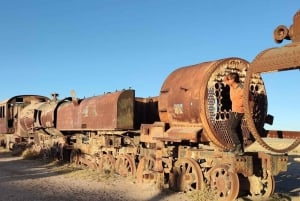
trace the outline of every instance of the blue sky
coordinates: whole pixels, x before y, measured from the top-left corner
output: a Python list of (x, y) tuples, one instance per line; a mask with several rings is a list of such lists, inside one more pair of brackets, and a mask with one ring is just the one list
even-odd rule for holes
[[(40, 0), (0, 0), (0, 67), (1, 71), (0, 88), (0, 101), (19, 94), (38, 94), (48, 96), (54, 92), (60, 93), (60, 98), (70, 96), (70, 90), (75, 90), (78, 97), (82, 98), (131, 87), (136, 90), (136, 95), (142, 97), (157, 96), (166, 77), (174, 70), (180, 67), (233, 56), (252, 61), (259, 52), (270, 47), (278, 47), (285, 44), (276, 44), (272, 38), (274, 29), (281, 24), (289, 27), (292, 23), (293, 16), (300, 7), (300, 1), (268, 0), (253, 0), (249, 1), (233, 0), (213, 0), (207, 1), (193, 0)], [(286, 72), (279, 76), (266, 76), (265, 80), (267, 88), (269, 103), (269, 113), (275, 116), (274, 123), (271, 129), (300, 130), (300, 107), (297, 103), (300, 99), (299, 86), (300, 70), (290, 72)]]

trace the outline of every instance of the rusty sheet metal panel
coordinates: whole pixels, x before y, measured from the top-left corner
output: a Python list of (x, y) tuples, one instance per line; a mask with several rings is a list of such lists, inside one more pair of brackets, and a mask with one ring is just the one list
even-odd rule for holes
[(48, 102), (42, 105), (41, 105), (40, 109), (39, 107), (37, 112), (40, 114), (37, 114), (40, 119), (40, 121), (39, 122), (41, 127), (46, 128), (50, 128), (55, 127), (54, 123), (55, 119), (54, 113), (57, 106), (57, 102), (51, 101), (52, 102)]
[(159, 138), (159, 140), (163, 138), (164, 138), (165, 130), (165, 123), (161, 122), (156, 122), (152, 124), (142, 124), (141, 127), (141, 132), (140, 141), (143, 142), (152, 143), (156, 143)]
[(295, 69), (300, 68), (300, 43), (295, 43), (297, 44), (292, 44), (284, 46), (285, 47), (276, 48), (272, 48), (264, 51), (257, 56), (254, 60), (251, 65), (251, 73), (260, 73), (276, 71), (285, 70)]
[(10, 133), (7, 126), (7, 122), (6, 118), (0, 118), (0, 134), (5, 134)]
[(286, 155), (276, 155), (268, 153), (260, 152), (258, 152), (258, 156), (261, 160), (262, 164), (262, 169), (268, 170), (271, 174), (272, 175), (276, 176), (277, 175), (281, 172), (283, 171), (287, 171), (287, 166), (288, 156)]
[[(201, 134), (200, 136), (200, 134), (202, 130), (202, 127), (181, 127), (172, 127), (174, 128), (170, 128), (164, 135), (164, 138), (167, 139), (177, 142), (184, 141), (182, 140), (187, 140), (195, 143), (200, 141)], [(202, 142), (207, 140), (205, 139), (201, 139)]]
[(29, 130), (34, 128), (35, 126), (35, 118), (36, 120), (35, 114), (35, 110), (40, 107), (40, 106), (45, 103), (34, 103), (25, 107), (21, 112), (19, 116), (19, 120), (21, 128), (20, 128), (22, 132), (27, 133)]
[(133, 129), (134, 125), (134, 90), (125, 90), (97, 96), (81, 100), (76, 104), (70, 101), (64, 103), (59, 106), (57, 112), (57, 129), (62, 130), (110, 130), (129, 129)]
[(161, 121), (169, 123), (182, 122), (192, 123), (197, 124), (201, 123), (200, 116), (200, 87), (203, 83), (203, 77), (208, 75), (207, 74), (208, 69), (216, 62), (209, 62), (196, 65), (180, 68), (171, 73), (167, 78), (163, 84), (160, 92), (159, 101), (159, 113)]
[(56, 128), (59, 130), (71, 130), (78, 129), (80, 128), (80, 124), (78, 121), (80, 120), (80, 116), (78, 116), (79, 112), (77, 111), (80, 109), (78, 104), (74, 102), (73, 103), (71, 99), (63, 99), (59, 104), (58, 109), (57, 107), (56, 122)]
[(18, 96), (11, 100), (10, 103), (11, 107), (13, 107), (14, 112), (18, 119), (18, 124), (14, 125), (18, 125), (16, 129), (17, 134), (21, 135), (22, 136), (28, 136), (26, 135), (38, 126), (35, 124), (36, 120), (36, 111), (41, 105), (46, 104), (44, 103), (50, 100), (50, 99), (46, 97), (37, 95), (21, 95), (23, 96)]
[[(224, 59), (208, 62), (198, 64), (177, 69), (169, 75), (162, 86), (159, 98), (159, 112), (160, 120), (170, 124), (170, 131), (167, 132), (170, 138), (190, 139), (196, 140), (204, 136), (199, 136), (202, 129), (205, 136), (216, 145), (221, 148), (231, 147), (232, 140), (228, 134), (228, 126), (229, 112), (231, 109), (231, 101), (228, 102), (229, 96), (229, 88), (223, 84), (223, 77), (230, 72), (237, 72), (243, 85), (249, 64), (247, 61), (240, 58), (227, 58)], [(259, 76), (258, 78), (260, 85), (256, 87), (264, 92), (264, 85)], [(247, 129), (243, 129), (243, 133), (245, 133), (247, 139), (250, 135)], [(266, 115), (265, 107), (262, 107), (261, 115)], [(196, 129), (188, 129), (192, 127)]]

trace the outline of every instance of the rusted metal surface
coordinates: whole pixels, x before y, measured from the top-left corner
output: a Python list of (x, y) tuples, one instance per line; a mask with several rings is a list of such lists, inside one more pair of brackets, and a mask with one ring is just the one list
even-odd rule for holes
[[(237, 156), (231, 153), (211, 151), (203, 149), (193, 149), (186, 147), (179, 147), (179, 159), (187, 159), (197, 161), (199, 161), (198, 165), (201, 167), (203, 178), (195, 186), (201, 186), (204, 181), (210, 184), (210, 188), (214, 190), (219, 198), (218, 200), (234, 200), (239, 192), (250, 192), (252, 197), (267, 198), (274, 193), (275, 187), (275, 183), (274, 176), (283, 171), (286, 171), (287, 165), (287, 155), (278, 155), (259, 152), (252, 152), (246, 153), (242, 156)], [(181, 184), (181, 189), (190, 186), (184, 183), (187, 181), (178, 182), (178, 179), (175, 174), (175, 178), (171, 178), (171, 186)], [(195, 180), (196, 176), (196, 168), (187, 163), (186, 167), (190, 167), (189, 175), (193, 174)], [(233, 184), (234, 190), (232, 187)]]
[(298, 11), (297, 11), (293, 18), (293, 23), (290, 27), (289, 30), (286, 26), (282, 25), (279, 26), (275, 29), (274, 34), (274, 39), (277, 43), (281, 43), (284, 39), (291, 40), (292, 40), (293, 43), (298, 42), (300, 42), (300, 10)]
[(249, 186), (249, 191), (251, 195), (254, 199), (256, 198), (263, 199), (268, 198), (274, 193), (275, 187), (275, 181), (274, 176), (270, 174), (266, 174), (265, 176), (259, 176), (253, 175), (247, 178), (247, 184), (245, 184)]
[(72, 130), (76, 129), (85, 130), (107, 130), (130, 129), (134, 128), (134, 90), (125, 90), (116, 92), (104, 94), (104, 95), (88, 98), (81, 100), (77, 105), (69, 101), (64, 103), (58, 108), (57, 113), (57, 128), (60, 130)]
[(172, 124), (180, 122), (197, 124), (201, 124), (199, 103), (200, 97), (200, 87), (202, 83), (203, 79), (206, 75), (206, 71), (216, 62), (208, 62), (188, 67), (184, 67), (176, 70), (171, 74), (168, 77), (163, 84), (159, 98), (159, 113), (161, 121), (166, 122)]
[(164, 135), (165, 141), (171, 141), (180, 142), (185, 140), (188, 141), (196, 143), (200, 141), (201, 135), (202, 127), (174, 127), (167, 130), (167, 131)]
[(257, 97), (266, 95), (258, 90), (254, 90), (253, 83), (257, 83), (252, 79), (255, 77), (260, 76), (260, 73), (264, 73), (278, 71), (296, 69), (300, 69), (300, 14), (300, 10), (295, 14), (293, 23), (289, 29), (282, 25), (276, 28), (274, 32), (274, 37), (275, 41), (279, 43), (286, 39), (291, 39), (293, 42), (282, 47), (276, 48), (272, 48), (262, 51), (253, 61), (250, 65), (245, 81), (244, 105), (245, 111), (245, 117), (248, 126), (251, 133), (258, 143), (268, 150), (275, 152), (281, 153), (285, 153), (297, 147), (300, 143), (300, 135), (294, 136), (296, 140), (286, 148), (280, 149), (271, 146), (266, 143), (261, 137), (265, 133), (261, 129), (261, 127), (257, 125), (257, 121), (252, 116), (253, 111), (251, 107), (250, 98), (248, 91), (250, 91)]
[[(278, 71), (299, 68), (300, 16), (299, 11), (294, 18), (294, 25), (289, 29), (283, 26), (279, 26), (274, 33), (275, 41), (280, 42), (284, 39), (292, 39), (293, 43), (281, 48), (274, 48), (266, 50), (259, 54), (252, 63), (240, 58), (227, 58), (180, 68), (171, 73), (164, 82), (158, 97), (141, 98), (135, 96), (134, 90), (123, 90), (83, 99), (78, 99), (74, 96), (59, 100), (54, 96), (52, 100), (39, 96), (18, 96), (12, 99), (0, 103), (0, 114), (4, 113), (8, 115), (4, 120), (0, 118), (0, 134), (7, 132), (27, 135), (28, 142), (34, 145), (32, 150), (44, 150), (48, 152), (54, 151), (63, 157), (63, 150), (67, 150), (66, 158), (77, 164), (85, 165), (93, 169), (104, 171), (112, 171), (125, 177), (136, 177), (139, 182), (152, 182), (157, 184), (161, 187), (168, 187), (181, 191), (188, 191), (201, 190), (206, 186), (210, 188), (211, 192), (215, 192), (218, 200), (229, 201), (236, 199), (239, 194), (245, 192), (251, 196), (268, 197), (274, 192), (275, 186), (274, 176), (287, 169), (287, 155), (283, 154), (278, 155), (261, 152), (246, 152), (242, 155), (237, 155), (227, 150), (232, 147), (233, 141), (228, 133), (229, 127), (229, 113), (231, 109), (231, 102), (229, 96), (229, 87), (223, 84), (223, 77), (230, 72), (238, 73), (245, 90), (244, 101), (246, 115), (242, 122), (241, 133), (246, 146), (257, 140), (262, 146), (272, 151), (283, 152), (291, 150), (298, 142), (297, 140), (300, 132), (266, 131), (263, 124), (273, 121), (267, 113), (267, 96), (263, 80), (260, 75), (261, 72)], [(268, 145), (263, 141), (262, 137), (293, 138), (295, 142), (289, 147), (279, 151)]]
[[(37, 119), (36, 112), (40, 106), (44, 104), (48, 99), (49, 98), (38, 96), (31, 96), (25, 95), (27, 96), (21, 96), (15, 99), (21, 102), (16, 102), (13, 107), (15, 107), (16, 113), (15, 115), (18, 115), (18, 120), (17, 124), (14, 124), (17, 126), (16, 131), (19, 135), (24, 136), (28, 136), (28, 133), (32, 132), (33, 130), (37, 128), (35, 124)], [(22, 98), (23, 102), (20, 101)]]
[(262, 169), (267, 170), (273, 175), (275, 176), (279, 173), (287, 170), (287, 166), (288, 156), (286, 155), (273, 155), (266, 153), (262, 152), (258, 152), (258, 157), (261, 159), (262, 163)]
[(289, 29), (283, 25), (278, 26), (274, 31), (274, 39), (277, 43), (281, 43), (284, 39), (288, 40), (292, 40), (292, 43), (288, 44), (285, 46), (277, 48), (271, 48), (263, 51), (255, 58), (251, 64), (251, 73), (258, 73), (276, 71), (284, 70), (288, 70), (300, 68), (300, 43), (299, 45), (300, 39), (300, 10), (294, 16), (293, 20), (293, 24), (291, 25)]
[(34, 109), (40, 106), (40, 104), (50, 100), (47, 97), (38, 95), (18, 95), (0, 103), (1, 110), (0, 127), (0, 133), (3, 134), (12, 133), (10, 134), (17, 133), (21, 135), (27, 133), (29, 129), (33, 129), (35, 120), (34, 113)]
[(136, 173), (136, 167), (135, 163), (134, 156), (127, 154), (120, 154), (117, 158), (116, 164), (115, 165), (115, 169), (118, 174), (124, 177), (128, 177), (130, 176), (135, 177)]
[(138, 182), (141, 183), (145, 182), (146, 183), (153, 183), (157, 182), (158, 176), (159, 173), (154, 171), (154, 169), (156, 161), (155, 157), (150, 155), (151, 154), (146, 154), (146, 156), (142, 157), (139, 162), (137, 169), (136, 177)]
[(53, 128), (56, 126), (55, 123), (55, 116), (54, 112), (56, 108), (58, 103), (57, 98), (58, 95), (53, 93), (52, 100), (47, 102), (47, 103), (41, 105), (38, 110), (36, 115), (39, 120), (39, 121), (36, 122), (37, 126), (39, 126), (43, 128)]
[[(170, 132), (170, 137), (175, 139), (178, 138), (194, 140), (204, 135), (217, 146), (222, 149), (230, 148), (232, 144), (232, 140), (228, 133), (228, 125), (229, 113), (231, 109), (231, 103), (229, 97), (229, 88), (223, 84), (223, 77), (230, 72), (235, 72), (239, 73), (242, 84), (244, 82), (249, 64), (247, 61), (239, 58), (229, 58), (220, 60), (202, 63), (191, 66), (184, 67), (176, 70), (168, 76), (161, 89), (159, 100), (159, 113), (161, 121), (167, 122), (171, 125)], [(266, 116), (266, 95), (256, 101), (256, 108), (260, 109), (256, 114), (255, 121), (263, 123), (262, 119)], [(243, 126), (243, 133), (246, 145), (251, 145), (250, 134), (244, 121)], [(256, 90), (265, 91), (264, 85), (261, 77), (257, 76), (256, 79), (257, 83), (255, 87)], [(203, 129), (200, 136), (195, 135), (193, 127)], [(181, 137), (181, 133), (187, 135)], [(181, 132), (175, 133), (176, 130)]]
[(158, 142), (158, 139), (161, 139), (165, 137), (165, 132), (166, 128), (165, 127), (165, 123), (160, 122), (156, 122), (153, 124), (142, 124), (141, 128), (141, 132), (140, 141), (143, 142), (150, 143), (154, 143)]
[(229, 163), (233, 165), (234, 172), (237, 172), (245, 176), (246, 177), (253, 175), (253, 165), (254, 167), (253, 160), (253, 156), (243, 155), (245, 156), (235, 156), (231, 159), (235, 161), (233, 161)]
[(180, 158), (175, 162), (174, 167), (173, 173), (175, 178), (175, 184), (174, 186), (176, 191), (186, 192), (203, 189), (205, 184), (204, 183), (203, 174), (198, 164), (194, 159), (188, 158)]
[(229, 165), (225, 164), (220, 164), (222, 165), (217, 165), (213, 167), (210, 171), (210, 181), (211, 189), (216, 193), (218, 200), (227, 201), (235, 200), (239, 193), (240, 186), (239, 179), (237, 173), (232, 171)]

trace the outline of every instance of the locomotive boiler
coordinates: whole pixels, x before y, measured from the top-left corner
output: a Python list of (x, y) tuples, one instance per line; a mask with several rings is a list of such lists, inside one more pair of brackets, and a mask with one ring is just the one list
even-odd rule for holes
[[(53, 94), (52, 98), (36, 95), (23, 95), (15, 96), (0, 103), (0, 142), (11, 148), (20, 144), (42, 153), (47, 156), (52, 156), (104, 172), (115, 172), (125, 177), (134, 177), (139, 182), (152, 182), (162, 187), (184, 192), (201, 190), (208, 188), (216, 196), (217, 200), (226, 201), (234, 200), (240, 195), (249, 195), (253, 197), (268, 197), (273, 194), (275, 187), (274, 176), (287, 169), (287, 152), (299, 145), (299, 132), (271, 131), (265, 129), (265, 124), (271, 124), (273, 117), (268, 114), (268, 101), (267, 94), (261, 73), (300, 68), (300, 44), (300, 11), (294, 16), (294, 23), (289, 29), (280, 25), (274, 32), (275, 41), (280, 42), (285, 39), (292, 39), (292, 43), (280, 48), (273, 48), (263, 51), (250, 63), (242, 58), (234, 57), (205, 62), (176, 69), (166, 78), (157, 97), (136, 97), (133, 89), (121, 90), (81, 99), (74, 96), (58, 99), (57, 94)], [(234, 144), (228, 132), (230, 126), (229, 115), (231, 108), (231, 102), (229, 96), (229, 88), (223, 82), (223, 77), (230, 72), (238, 73), (241, 83), (244, 87), (244, 101), (245, 113), (241, 126), (240, 133), (245, 149), (256, 141), (269, 151), (252, 152), (245, 150), (244, 155), (237, 155), (229, 151)], [(287, 137), (291, 135), (294, 140), (291, 145), (283, 149), (273, 147), (265, 142), (264, 137)]]

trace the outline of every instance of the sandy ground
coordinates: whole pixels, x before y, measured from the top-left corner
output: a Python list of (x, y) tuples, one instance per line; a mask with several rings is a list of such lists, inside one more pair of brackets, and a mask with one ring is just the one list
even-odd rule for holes
[(186, 195), (168, 191), (164, 192), (160, 192), (155, 186), (136, 184), (133, 179), (125, 179), (115, 175), (109, 175), (95, 176), (92, 171), (86, 170), (81, 170), (66, 168), (53, 163), (47, 164), (41, 161), (24, 160), (20, 157), (13, 157), (8, 153), (1, 152), (0, 155), (0, 200), (11, 201), (59, 201), (93, 201), (97, 200), (108, 201), (154, 201), (158, 200), (162, 201), (173, 200), (185, 200)]
[[(187, 194), (169, 191), (162, 192), (155, 187), (148, 184), (137, 184), (134, 180), (129, 178), (125, 179), (116, 175), (99, 175), (92, 171), (87, 174), (87, 170), (79, 170), (65, 165), (59, 166), (55, 163), (48, 163), (38, 160), (24, 160), (20, 157), (13, 156), (8, 152), (0, 151), (0, 201), (58, 201), (67, 201), (71, 200), (76, 201), (92, 201), (96, 200), (109, 201), (193, 201), (200, 200)], [(280, 200), (293, 201), (300, 201), (300, 147), (289, 154), (289, 158), (288, 171), (275, 177), (276, 184), (275, 195), (267, 200), (274, 201)], [(252, 199), (246, 198), (238, 198), (238, 201), (249, 201)], [(254, 145), (248, 150), (257, 150), (259, 146)]]

